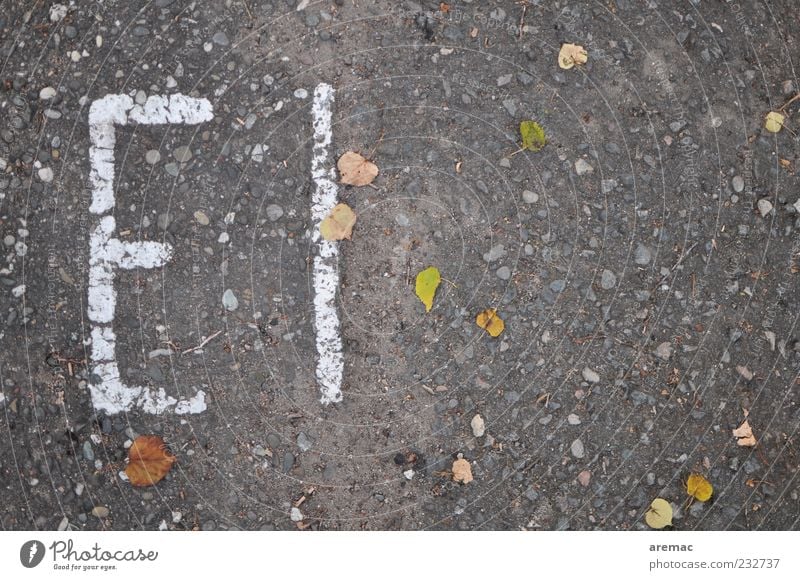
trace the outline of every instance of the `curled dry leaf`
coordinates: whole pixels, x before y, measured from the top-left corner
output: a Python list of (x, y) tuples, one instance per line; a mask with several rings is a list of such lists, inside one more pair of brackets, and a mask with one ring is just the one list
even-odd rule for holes
[(422, 301), (426, 308), (426, 313), (432, 309), (433, 301), (436, 291), (440, 284), (441, 280), (441, 276), (439, 270), (434, 267), (429, 267), (418, 274), (416, 278), (415, 291), (418, 298)]
[(459, 454), (459, 458), (454, 461), (452, 468), (452, 473), (454, 481), (466, 484), (474, 480), (473, 479), (470, 463)]
[(645, 515), (645, 520), (648, 526), (654, 529), (662, 529), (668, 526), (672, 525), (673, 510), (671, 504), (664, 499), (660, 498), (654, 499)]
[(589, 58), (586, 50), (582, 46), (574, 44), (563, 44), (561, 47), (558, 58), (558, 63), (561, 68), (567, 70), (572, 68), (576, 64), (585, 64)]
[(713, 496), (713, 486), (702, 474), (692, 473), (688, 478), (686, 484), (687, 494), (701, 502), (706, 502)]
[(781, 113), (775, 111), (771, 111), (765, 118), (764, 126), (766, 130), (772, 133), (776, 133), (780, 131), (784, 126), (785, 116)]
[(504, 330), (504, 323), (497, 313), (496, 309), (492, 308), (489, 308), (478, 314), (476, 318), (476, 324), (488, 332), (493, 337), (498, 337)]
[(134, 441), (129, 450), (128, 456), (129, 464), (124, 471), (133, 486), (148, 486), (153, 485), (163, 479), (177, 459), (166, 448), (164, 441), (159, 436), (140, 436)]
[(365, 186), (370, 184), (375, 179), (379, 172), (378, 167), (373, 163), (357, 153), (350, 151), (342, 155), (338, 161), (337, 165), (340, 175), (342, 184), (357, 186)]
[(749, 413), (745, 409), (745, 420), (740, 426), (732, 431), (733, 436), (737, 438), (737, 443), (739, 446), (754, 447), (757, 443), (757, 441), (747, 418)]
[(320, 225), (320, 232), (323, 238), (328, 241), (337, 241), (345, 239), (351, 240), (352, 230), (357, 218), (356, 215), (348, 205), (341, 203), (333, 208), (328, 216), (324, 219)]

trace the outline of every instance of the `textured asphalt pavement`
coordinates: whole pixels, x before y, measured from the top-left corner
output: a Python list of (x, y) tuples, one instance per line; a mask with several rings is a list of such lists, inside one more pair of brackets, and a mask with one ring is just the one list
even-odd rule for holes
[[(365, 1), (185, 0), (69, 2), (2, 0), (0, 30), (0, 529), (350, 529), (645, 529), (644, 514), (656, 496), (672, 502), (676, 530), (786, 530), (800, 527), (798, 452), (800, 357), (800, 181), (797, 176), (799, 99), (785, 107), (786, 127), (776, 135), (763, 129), (764, 117), (800, 92), (797, 70), (800, 7), (791, 0), (764, 2), (693, 0), (370, 2)], [(375, 161), (381, 172), (370, 187), (338, 186), (338, 197), (359, 215), (352, 239), (339, 243), (337, 306), (343, 350), (342, 401), (322, 405), (317, 377), (314, 270), (314, 94), (322, 82), (335, 90), (328, 164), (352, 149)], [(142, 434), (161, 436), (178, 459), (167, 478), (151, 488), (135, 488), (121, 475), (131, 440)], [(97, 402), (112, 359), (122, 388), (138, 388), (164, 405), (131, 404), (121, 412)], [(414, 276), (433, 264), (444, 277), (429, 314), (414, 294)], [(101, 324), (94, 289), (105, 263), (113, 273), (114, 316)], [(91, 248), (103, 216), (112, 219), (121, 254), (98, 259)], [(519, 122), (531, 119), (543, 126), (549, 143), (539, 152), (519, 151)], [(702, 473), (715, 487), (712, 502), (689, 502), (684, 484), (690, 473)], [(118, 94), (125, 104), (114, 124), (89, 117), (93, 101)], [(585, 46), (589, 62), (568, 71), (557, 67), (558, 50), (565, 41)], [(493, 339), (475, 324), (476, 314), (492, 306), (505, 321), (505, 333)], [(190, 125), (169, 98), (179, 93), (199, 103)], [(455, 482), (450, 469), (460, 453), (471, 465), (473, 482)], [(114, 206), (93, 212), (93, 196), (113, 179)], [(732, 432), (748, 417), (757, 446), (739, 446)], [(146, 263), (141, 252), (167, 248), (158, 265)], [(471, 425), (478, 414), (486, 424), (482, 434)]]

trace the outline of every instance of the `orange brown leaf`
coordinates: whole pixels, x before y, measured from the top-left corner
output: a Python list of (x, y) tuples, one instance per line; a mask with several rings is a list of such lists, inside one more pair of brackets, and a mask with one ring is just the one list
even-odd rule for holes
[(124, 471), (133, 486), (148, 486), (153, 485), (163, 479), (177, 459), (167, 449), (160, 436), (138, 436), (129, 449), (128, 459), (129, 463)]

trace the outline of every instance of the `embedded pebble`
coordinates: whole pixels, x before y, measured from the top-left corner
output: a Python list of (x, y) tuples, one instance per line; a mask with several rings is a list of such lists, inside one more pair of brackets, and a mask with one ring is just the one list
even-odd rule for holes
[(161, 153), (157, 150), (148, 150), (145, 155), (145, 160), (148, 164), (153, 165), (159, 162), (161, 158)]
[(588, 162), (581, 158), (575, 162), (575, 169), (576, 173), (580, 176), (587, 174), (593, 173), (594, 169)]
[(582, 371), (582, 376), (585, 381), (589, 383), (600, 383), (600, 375), (589, 367), (587, 365)]
[(636, 264), (641, 265), (646, 265), (652, 260), (652, 255), (650, 249), (643, 245), (639, 244), (636, 249), (634, 258)]
[(43, 100), (48, 100), (52, 99), (56, 96), (57, 92), (55, 88), (48, 86), (40, 90), (39, 94), (39, 98)]
[(291, 508), (290, 517), (291, 521), (295, 522), (299, 522), (303, 520), (305, 518), (304, 517), (301, 511), (297, 507), (293, 507)]
[(760, 199), (757, 204), (758, 210), (762, 217), (766, 217), (773, 209), (773, 204), (769, 200), (765, 199)]
[(185, 163), (192, 159), (193, 155), (191, 149), (187, 146), (179, 146), (173, 151), (173, 155), (176, 160), (181, 163)]
[(222, 299), (223, 305), (227, 311), (235, 311), (238, 307), (238, 300), (235, 295), (231, 289), (227, 289), (224, 293)]
[(269, 204), (266, 209), (266, 214), (269, 220), (274, 222), (278, 220), (279, 218), (283, 216), (284, 212), (281, 206), (274, 204)]
[(569, 414), (567, 418), (568, 424), (575, 426), (581, 424), (581, 420), (577, 414), (573, 413)]
[(538, 202), (539, 196), (536, 192), (525, 190), (522, 195), (523, 200), (525, 203), (532, 204)]
[(505, 256), (507, 252), (502, 244), (498, 244), (490, 248), (488, 252), (483, 254), (483, 260), (490, 263), (497, 260)]
[(506, 266), (503, 266), (497, 270), (496, 274), (500, 279), (505, 280), (509, 280), (511, 276), (511, 272), (510, 268)]
[(655, 350), (655, 355), (663, 360), (667, 360), (671, 357), (673, 352), (673, 348), (670, 342), (661, 342)]
[(299, 448), (302, 452), (306, 452), (312, 448), (313, 444), (312, 440), (303, 432), (300, 432), (297, 437), (297, 444)]
[(485, 433), (485, 422), (483, 418), (477, 413), (472, 419), (470, 424), (472, 429), (473, 435), (476, 437), (482, 437)]
[(617, 277), (612, 271), (605, 269), (601, 275), (601, 288), (605, 290), (611, 290), (616, 286), (617, 282)]
[(194, 212), (194, 217), (198, 224), (205, 226), (209, 225), (210, 221), (207, 215), (203, 211), (199, 210)]
[(737, 175), (732, 178), (732, 186), (733, 190), (737, 193), (741, 193), (744, 189), (745, 184), (744, 180), (741, 176)]
[(53, 181), (54, 175), (52, 168), (48, 167), (43, 167), (38, 170), (38, 176), (40, 180), (46, 183), (49, 183)]
[(91, 512), (92, 515), (100, 519), (107, 518), (110, 512), (108, 508), (104, 506), (95, 506)]
[(585, 450), (583, 442), (579, 439), (577, 439), (572, 442), (571, 447), (571, 452), (574, 457), (578, 459), (583, 458), (585, 454)]

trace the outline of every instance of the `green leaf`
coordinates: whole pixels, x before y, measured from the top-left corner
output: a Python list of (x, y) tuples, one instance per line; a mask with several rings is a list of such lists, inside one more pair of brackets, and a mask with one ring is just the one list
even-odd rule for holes
[(434, 267), (430, 267), (420, 272), (417, 276), (415, 288), (416, 294), (426, 307), (426, 312), (430, 311), (432, 307), (435, 294), (437, 289), (441, 281), (440, 271)]
[(522, 148), (535, 152), (539, 151), (546, 145), (546, 137), (543, 128), (537, 123), (530, 120), (521, 122), (520, 127), (520, 132), (522, 140)]

